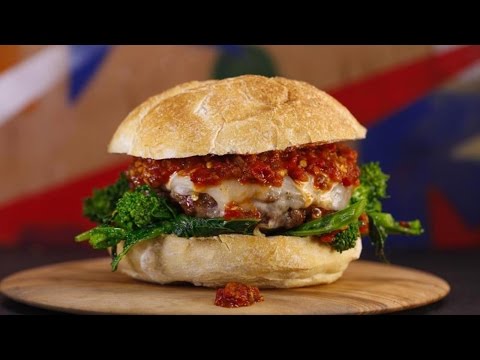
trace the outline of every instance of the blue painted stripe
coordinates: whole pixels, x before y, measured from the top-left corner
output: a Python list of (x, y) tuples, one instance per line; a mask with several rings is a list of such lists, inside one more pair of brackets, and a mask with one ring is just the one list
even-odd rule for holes
[(88, 84), (96, 73), (110, 51), (112, 46), (102, 45), (70, 45), (70, 82), (68, 98), (70, 103), (75, 102), (86, 88)]

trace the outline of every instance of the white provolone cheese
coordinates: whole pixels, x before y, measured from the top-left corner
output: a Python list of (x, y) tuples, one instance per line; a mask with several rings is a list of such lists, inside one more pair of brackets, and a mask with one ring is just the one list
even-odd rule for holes
[(275, 218), (284, 213), (289, 209), (297, 209), (306, 208), (312, 205), (318, 206), (330, 210), (341, 210), (347, 206), (351, 196), (352, 188), (343, 186), (341, 183), (335, 183), (330, 189), (325, 191), (315, 188), (313, 184), (313, 177), (309, 176), (308, 182), (296, 182), (291, 178), (287, 176), (280, 187), (257, 185), (259, 184), (242, 184), (235, 180), (226, 180), (215, 186), (198, 187), (192, 182), (188, 176), (181, 176), (175, 173), (170, 176), (169, 182), (166, 185), (167, 190), (175, 192), (181, 195), (188, 195), (193, 196), (202, 193), (207, 193), (217, 202), (218, 208), (214, 216), (223, 216), (226, 203), (234, 202), (241, 206), (250, 206), (253, 204), (260, 212), (265, 213), (271, 218)]

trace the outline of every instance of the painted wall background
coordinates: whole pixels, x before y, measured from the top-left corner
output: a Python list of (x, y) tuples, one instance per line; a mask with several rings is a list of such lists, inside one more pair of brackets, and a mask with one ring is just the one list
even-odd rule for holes
[(420, 217), (427, 227), (427, 233), (420, 238), (389, 238), (390, 246), (454, 248), (480, 245), (480, 188), (476, 185), (480, 178), (480, 46), (269, 46), (251, 47), (229, 46), (0, 46), (0, 246), (15, 246), (29, 241), (60, 246), (71, 242), (70, 236), (92, 225), (81, 214), (81, 199), (89, 194), (93, 187), (111, 183), (129, 160), (123, 156), (106, 154), (106, 147), (115, 128), (131, 109), (148, 97), (181, 82), (248, 73), (276, 74), (306, 81), (328, 91), (346, 105), (369, 130), (367, 139), (358, 144), (362, 160), (379, 160), (390, 175), (390, 199), (385, 204), (386, 209), (401, 218)]

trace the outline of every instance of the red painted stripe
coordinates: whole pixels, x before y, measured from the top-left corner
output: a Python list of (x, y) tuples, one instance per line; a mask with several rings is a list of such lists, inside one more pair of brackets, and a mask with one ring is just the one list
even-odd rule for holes
[(441, 54), (433, 54), (426, 58), (380, 73), (331, 91), (329, 93), (345, 105), (365, 126), (369, 126), (396, 110), (398, 110), (426, 94), (480, 59), (480, 45), (463, 47)]
[(435, 246), (442, 249), (462, 248), (471, 247), (476, 245), (480, 245), (480, 228), (473, 229), (468, 227), (443, 193), (435, 188), (428, 190), (428, 204), (430, 220), (430, 229), (432, 233), (432, 237), (435, 241)]
[(47, 229), (60, 225), (72, 224), (77, 226), (82, 229), (86, 229), (94, 225), (82, 216), (82, 212), (81, 205), (82, 199), (90, 195), (94, 187), (102, 187), (112, 183), (117, 179), (120, 172), (126, 168), (127, 164), (123, 163), (82, 177), (39, 193), (21, 198), (3, 206), (0, 210), (0, 244), (12, 244), (19, 240), (22, 232), (26, 227)]
[[(444, 82), (467, 67), (480, 58), (480, 46), (468, 46), (438, 55), (434, 55), (369, 77), (329, 92), (351, 110), (354, 115), (364, 124), (369, 126), (388, 114), (410, 103)], [(0, 208), (0, 243), (7, 244), (13, 244), (21, 237), (21, 233), (27, 228), (53, 229), (62, 224), (72, 224), (85, 229), (92, 225), (89, 221), (83, 218), (81, 212), (81, 200), (91, 193), (92, 188), (104, 186), (115, 181), (120, 171), (125, 168), (127, 164), (122, 164), (110, 168), (101, 170), (73, 181), (15, 201)]]

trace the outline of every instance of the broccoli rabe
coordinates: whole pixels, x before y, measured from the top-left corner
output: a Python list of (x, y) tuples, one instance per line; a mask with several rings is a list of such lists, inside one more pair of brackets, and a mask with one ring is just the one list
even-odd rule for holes
[(371, 212), (369, 215), (370, 218), (374, 220), (375, 224), (384, 228), (388, 234), (396, 234), (415, 235), (419, 235), (423, 233), (423, 229), (419, 220), (409, 221), (410, 222), (402, 221), (398, 222), (394, 220), (393, 216), (388, 213), (379, 213)]
[(293, 229), (289, 230), (285, 233), (286, 235), (301, 236), (317, 236), (337, 230), (349, 225), (354, 222), (357, 222), (359, 217), (364, 211), (366, 204), (366, 200), (359, 200), (359, 201), (342, 210), (324, 216), (301, 225)]
[(347, 229), (340, 232), (336, 234), (334, 240), (330, 243), (330, 246), (340, 253), (349, 249), (355, 247), (357, 239), (360, 235), (359, 230), (359, 224), (357, 220), (349, 225)]
[(83, 203), (83, 214), (91, 220), (98, 223), (102, 223), (109, 222), (112, 214), (115, 209), (116, 204), (119, 198), (130, 188), (126, 176), (122, 173), (115, 184), (99, 189), (94, 189), (91, 197), (85, 199)]
[(127, 232), (126, 234), (121, 252), (112, 256), (112, 264), (111, 262), (112, 271), (116, 271), (119, 263), (122, 258), (128, 253), (133, 246), (140, 242), (158, 237), (162, 235), (171, 233), (173, 228), (173, 223), (169, 222), (163, 222), (162, 224), (152, 225), (148, 226), (144, 228), (133, 231)]
[(125, 193), (117, 202), (116, 211), (113, 219), (116, 224), (124, 229), (131, 230), (138, 229), (157, 222), (161, 220), (167, 220), (172, 219), (175, 215), (175, 211), (167, 204), (165, 199), (160, 197), (149, 187), (145, 185), (136, 188), (134, 191)]
[(258, 220), (254, 219), (235, 219), (227, 221), (222, 218), (199, 218), (183, 215), (179, 215), (175, 221), (175, 226), (172, 233), (182, 237), (192, 237), (213, 236), (223, 234), (252, 234), (254, 229), (258, 223)]
[(382, 205), (381, 201), (387, 197), (387, 183), (389, 176), (383, 172), (377, 162), (371, 162), (361, 166), (360, 186), (355, 189), (351, 199), (351, 204), (367, 199), (367, 204), (365, 209), (369, 219), (369, 237), (375, 248), (377, 254), (382, 260), (387, 261), (384, 252), (385, 242), (389, 234), (419, 235), (424, 232), (419, 220), (408, 222), (396, 222), (391, 214), (382, 212)]
[(389, 176), (382, 171), (378, 162), (371, 162), (361, 166), (360, 184), (352, 194), (351, 203), (355, 203), (363, 199), (367, 199), (366, 212), (373, 212), (371, 211), (382, 212), (382, 203), (380, 201), (388, 197), (387, 192), (387, 183)]
[(105, 225), (101, 225), (90, 230), (76, 236), (75, 241), (80, 242), (88, 240), (90, 245), (95, 249), (106, 249), (109, 247), (115, 246), (117, 243), (126, 238), (127, 232), (123, 229), (115, 227)]

